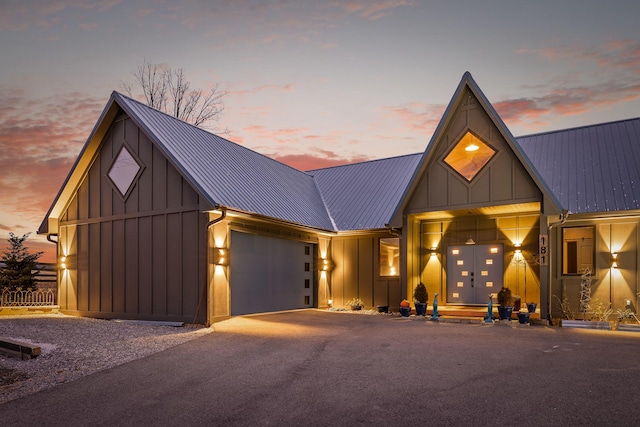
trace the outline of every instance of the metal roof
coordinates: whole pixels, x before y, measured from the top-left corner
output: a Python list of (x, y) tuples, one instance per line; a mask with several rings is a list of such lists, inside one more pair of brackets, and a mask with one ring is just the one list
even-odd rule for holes
[(257, 214), (326, 230), (333, 230), (334, 228), (312, 176), (283, 164), (251, 150), (161, 112), (114, 91), (112, 96), (126, 113), (130, 115), (155, 143), (161, 148), (174, 164), (209, 201), (213, 205), (217, 204), (245, 212)]
[(581, 213), (610, 212), (640, 209), (640, 118), (625, 120), (517, 137), (518, 142), (541, 176), (558, 199), (564, 209), (568, 209), (572, 214)]
[(308, 173), (314, 177), (322, 195), (324, 201), (338, 230), (360, 230), (384, 228), (389, 221), (395, 207), (402, 196), (420, 160), (422, 153), (414, 154), (310, 171)]

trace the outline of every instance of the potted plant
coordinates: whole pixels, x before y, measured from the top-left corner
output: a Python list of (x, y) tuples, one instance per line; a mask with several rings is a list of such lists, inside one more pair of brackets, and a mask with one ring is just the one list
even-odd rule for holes
[(350, 300), (345, 304), (351, 307), (351, 310), (355, 311), (357, 310), (361, 310), (364, 305), (364, 303), (358, 298), (354, 298)]
[(413, 297), (414, 297), (416, 311), (416, 315), (422, 316), (426, 316), (427, 305), (428, 297), (428, 292), (425, 285), (421, 281), (416, 287), (414, 291)]
[(508, 320), (510, 321), (513, 310), (513, 298), (511, 290), (507, 287), (502, 287), (500, 291), (498, 292), (497, 297), (499, 305), (498, 309), (499, 315), (500, 320)]
[(410, 303), (408, 300), (404, 299), (400, 304), (400, 312), (403, 318), (404, 317), (409, 317), (411, 310)]

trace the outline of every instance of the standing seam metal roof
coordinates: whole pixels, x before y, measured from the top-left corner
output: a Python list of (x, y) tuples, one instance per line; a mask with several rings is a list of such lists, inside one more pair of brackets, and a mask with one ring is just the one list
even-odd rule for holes
[(389, 221), (394, 209), (408, 184), (422, 155), (422, 153), (414, 154), (310, 171), (308, 173), (314, 177), (338, 230), (363, 230), (384, 228)]
[(611, 212), (640, 209), (640, 148), (640, 118), (631, 119), (518, 137), (517, 141), (564, 208), (573, 213)]
[[(336, 231), (380, 229), (389, 221), (422, 158), (421, 153), (302, 172), (114, 92), (113, 96), (127, 113), (134, 117), (145, 130), (211, 203), (317, 228)], [(573, 213), (609, 212), (640, 209), (640, 168), (640, 118), (530, 135), (514, 138), (541, 178), (563, 207)]]
[(113, 96), (121, 107), (134, 119), (174, 162), (181, 171), (213, 205), (218, 204), (246, 212), (258, 214), (291, 222), (333, 231), (333, 226), (312, 176), (285, 165), (251, 150), (175, 118), (118, 93), (114, 91)]

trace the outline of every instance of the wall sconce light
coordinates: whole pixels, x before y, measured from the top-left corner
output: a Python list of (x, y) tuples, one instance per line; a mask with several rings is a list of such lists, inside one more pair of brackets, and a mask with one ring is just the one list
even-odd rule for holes
[(214, 248), (213, 257), (213, 263), (216, 265), (224, 266), (228, 265), (228, 250), (224, 248)]
[(611, 253), (611, 268), (618, 268), (617, 259), (618, 261), (618, 253)]
[(321, 271), (329, 271), (333, 269), (334, 268), (334, 264), (330, 259), (326, 259), (326, 258), (321, 260), (321, 268), (320, 266)]
[(66, 263), (67, 258), (66, 256), (62, 256), (61, 258), (60, 256), (60, 268), (64, 270), (68, 269), (67, 268)]
[(433, 257), (437, 257), (437, 249), (436, 247), (432, 247), (431, 250), (430, 256)]

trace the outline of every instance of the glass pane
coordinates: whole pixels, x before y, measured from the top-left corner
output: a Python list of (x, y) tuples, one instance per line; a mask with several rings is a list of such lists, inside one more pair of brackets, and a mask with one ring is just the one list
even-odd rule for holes
[(380, 276), (399, 276), (399, 238), (384, 238), (380, 240), (379, 262)]
[(470, 182), (489, 161), (495, 153), (494, 149), (490, 147), (477, 137), (468, 131), (455, 146), (451, 152), (447, 156), (444, 160), (448, 165)]
[(109, 177), (120, 192), (122, 196), (126, 195), (141, 167), (125, 147), (123, 146), (111, 167), (108, 173)]

